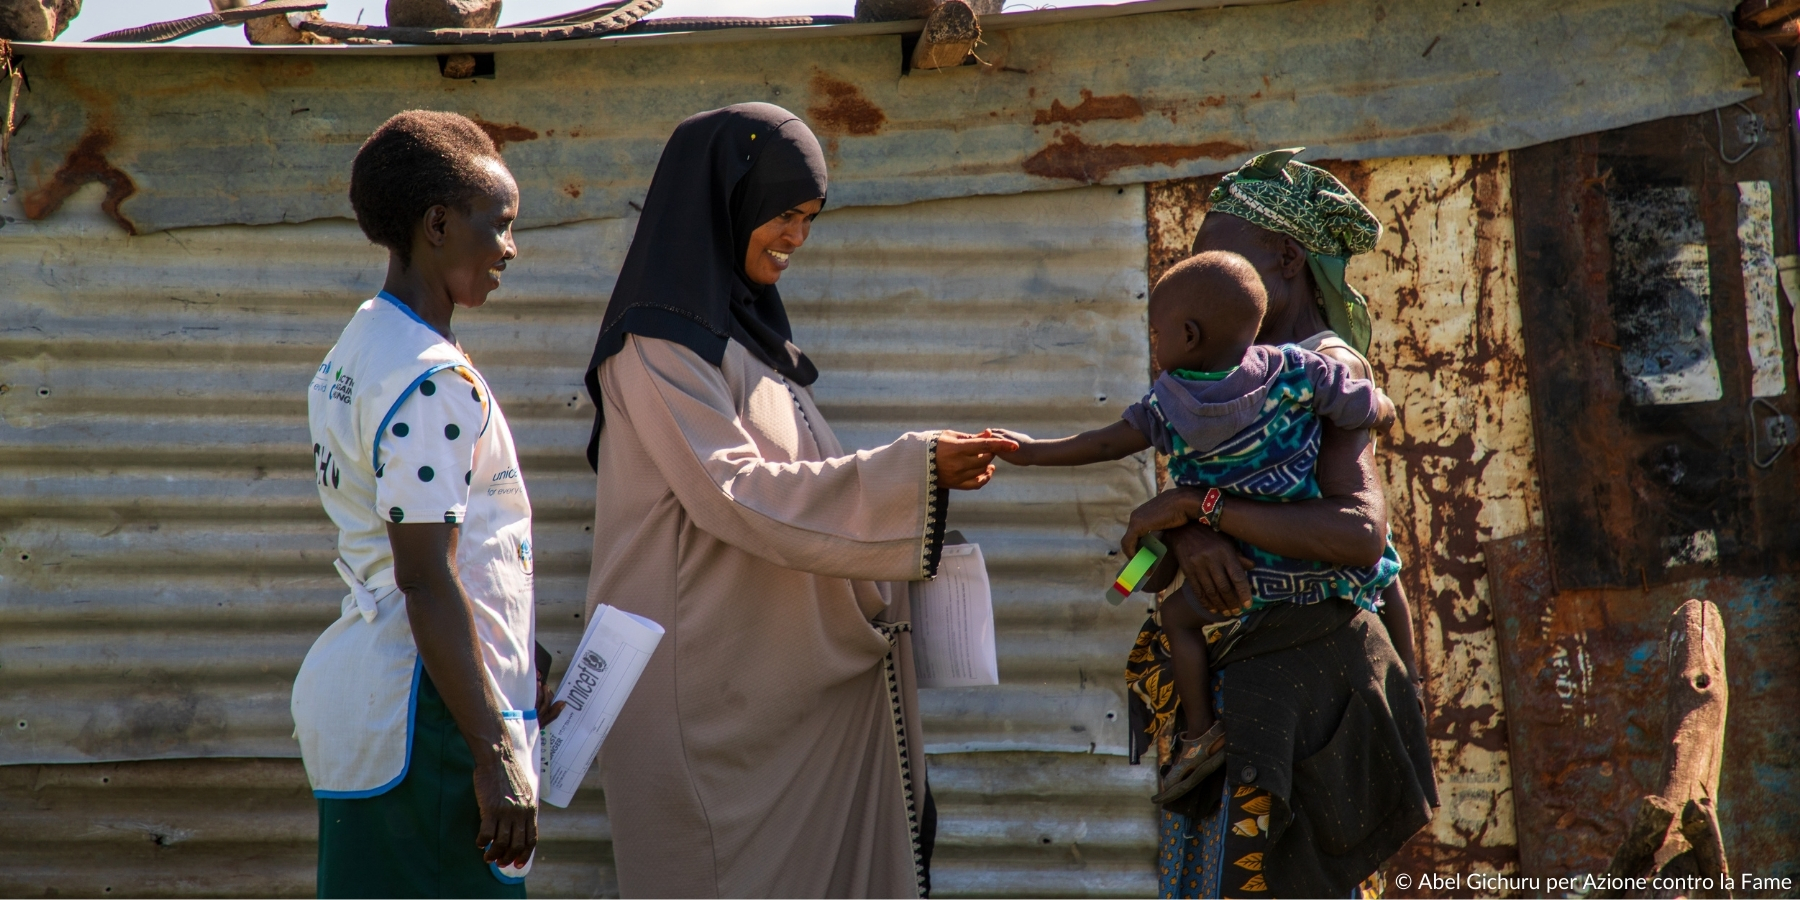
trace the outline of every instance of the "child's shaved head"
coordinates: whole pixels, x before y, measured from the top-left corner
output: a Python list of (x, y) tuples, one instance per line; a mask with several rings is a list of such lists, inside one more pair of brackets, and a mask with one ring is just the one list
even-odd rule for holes
[(1258, 333), (1267, 307), (1267, 295), (1260, 276), (1251, 264), (1238, 254), (1211, 250), (1191, 257), (1170, 269), (1157, 283), (1149, 300), (1149, 318), (1159, 368), (1219, 370), (1235, 366)]

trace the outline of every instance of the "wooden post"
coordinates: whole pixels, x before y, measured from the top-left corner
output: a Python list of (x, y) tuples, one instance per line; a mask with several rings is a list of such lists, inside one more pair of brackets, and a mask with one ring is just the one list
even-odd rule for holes
[(1800, 13), (1800, 0), (1746, 0), (1737, 8), (1737, 17), (1740, 25), (1756, 28), (1766, 28), (1782, 20)]
[[(1690, 598), (1672, 615), (1664, 653), (1669, 668), (1669, 691), (1665, 717), (1666, 744), (1659, 793), (1642, 798), (1632, 826), (1609, 867), (1608, 875), (1629, 879), (1648, 875), (1713, 877), (1719, 887), (1712, 891), (1694, 891), (1692, 897), (1730, 897), (1721, 885), (1728, 868), (1717, 818), (1717, 800), (1728, 699), (1725, 665), (1725, 635), (1717, 605)], [(1601, 891), (1595, 898), (1625, 896), (1624, 891)]]
[(911, 69), (938, 69), (960, 66), (979, 42), (981, 33), (977, 15), (968, 0), (945, 0), (929, 14), (911, 59)]

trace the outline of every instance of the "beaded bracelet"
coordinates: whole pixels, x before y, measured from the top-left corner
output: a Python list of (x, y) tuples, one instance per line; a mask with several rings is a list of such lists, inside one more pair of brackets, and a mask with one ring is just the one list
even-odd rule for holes
[(1217, 487), (1207, 489), (1201, 503), (1198, 520), (1215, 530), (1219, 530), (1223, 507), (1223, 494)]

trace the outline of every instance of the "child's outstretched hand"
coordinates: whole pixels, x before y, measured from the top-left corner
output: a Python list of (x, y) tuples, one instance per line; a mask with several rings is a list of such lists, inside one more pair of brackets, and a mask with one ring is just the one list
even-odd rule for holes
[(1035, 464), (1032, 460), (1034, 453), (1032, 447), (1036, 440), (1024, 433), (1006, 429), (990, 428), (988, 432), (995, 436), (1010, 439), (1018, 445), (1016, 450), (995, 453), (996, 457), (1016, 466), (1029, 466)]

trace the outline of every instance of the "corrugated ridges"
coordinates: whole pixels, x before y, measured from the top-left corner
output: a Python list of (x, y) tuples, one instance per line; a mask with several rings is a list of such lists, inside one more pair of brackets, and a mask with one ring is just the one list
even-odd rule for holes
[[(298, 760), (211, 759), (95, 764), (0, 767), (0, 814), (13, 838), (0, 847), (0, 896), (312, 897), (315, 889), (317, 811)], [(930, 774), (941, 818), (933, 875), (934, 896), (1142, 896), (1154, 892), (1149, 857), (1155, 842), (1146, 767), (1131, 767), (1115, 757), (1079, 754), (985, 753), (933, 756)], [(609, 823), (592, 773), (568, 810), (546, 808), (540, 817), (541, 843), (528, 888), (532, 896), (618, 896)]]
[[(42, 224), (15, 224), (0, 232), (0, 457), (17, 476), (0, 483), (0, 704), (10, 726), (0, 732), (0, 762), (67, 762), (154, 757), (292, 755), (285, 687), (310, 641), (336, 614), (343, 589), (330, 571), (334, 536), (317, 503), (306, 456), (303, 386), (353, 308), (376, 289), (382, 258), (348, 222), (186, 231), (128, 238), (106, 220), (69, 213)], [(827, 212), (785, 284), (801, 341), (825, 370), (816, 393), (847, 446), (874, 446), (915, 427), (1004, 425), (1047, 433), (1090, 427), (1112, 418), (1144, 388), (1143, 203), (1140, 189), (1102, 189)], [(1124, 463), (1081, 470), (1008, 471), (987, 491), (954, 497), (951, 524), (985, 545), (995, 579), (1003, 688), (929, 693), (927, 738), (934, 748), (1030, 747), (1117, 750), (1124, 742), (1118, 668), (1141, 608), (1112, 609), (1097, 601), (1122, 517), (1148, 490), (1143, 466)], [(578, 635), (591, 528), (593, 478), (579, 457), (592, 413), (578, 379), (633, 223), (614, 219), (519, 233), (522, 254), (488, 308), (459, 316), (458, 335), (500, 394), (519, 442), (538, 522), (540, 621), (546, 644), (565, 653)]]

